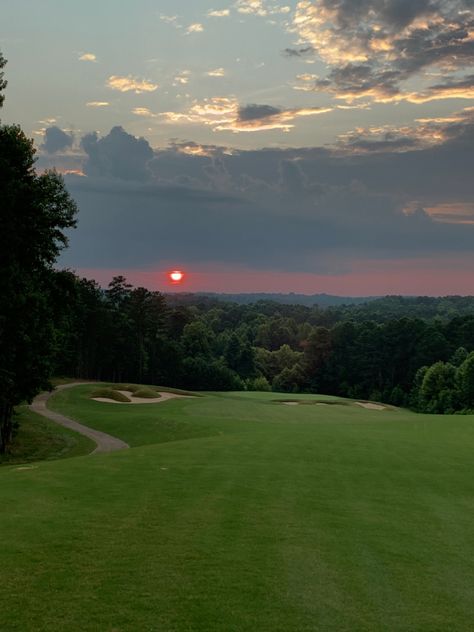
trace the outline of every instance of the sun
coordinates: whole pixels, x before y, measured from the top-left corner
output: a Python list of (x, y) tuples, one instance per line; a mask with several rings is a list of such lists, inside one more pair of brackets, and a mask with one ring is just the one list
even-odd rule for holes
[(172, 283), (177, 284), (181, 283), (184, 277), (184, 275), (182, 271), (178, 270), (173, 271), (169, 273), (169, 278)]

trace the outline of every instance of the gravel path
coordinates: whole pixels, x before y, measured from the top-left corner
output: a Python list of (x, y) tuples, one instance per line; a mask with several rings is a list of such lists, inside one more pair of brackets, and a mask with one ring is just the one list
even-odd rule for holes
[(35, 398), (29, 408), (35, 412), (61, 425), (79, 433), (93, 440), (97, 445), (92, 454), (98, 453), (111, 452), (128, 448), (130, 447), (127, 443), (117, 438), (97, 430), (95, 430), (51, 410), (46, 407), (47, 400), (58, 390), (62, 390), (76, 386), (85, 383), (73, 383), (59, 386), (52, 392), (48, 392), (42, 393)]

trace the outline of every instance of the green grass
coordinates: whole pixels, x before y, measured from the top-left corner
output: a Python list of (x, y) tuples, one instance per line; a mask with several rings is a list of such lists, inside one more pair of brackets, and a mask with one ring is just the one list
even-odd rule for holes
[(16, 408), (15, 420), (19, 425), (8, 453), (0, 456), (0, 465), (9, 464), (18, 464), (42, 460), (62, 458), (87, 454), (93, 451), (95, 447), (95, 443), (85, 437), (60, 426), (29, 410), (27, 406), (20, 406)]
[[(472, 459), (474, 444), (474, 417), (422, 416), (399, 410), (371, 411), (355, 406), (284, 406), (274, 401), (275, 393), (214, 393), (198, 398), (132, 406), (101, 404), (87, 398), (92, 387), (84, 385), (55, 395), (51, 406), (97, 428), (111, 432), (137, 447), (122, 452), (35, 464), (35, 469), (1, 468), (0, 473), (0, 530), (3, 544), (0, 550), (2, 618), (10, 632), (36, 630), (211, 632), (403, 631), (470, 631), (474, 617), (474, 481)], [(311, 401), (309, 395), (291, 397)]]

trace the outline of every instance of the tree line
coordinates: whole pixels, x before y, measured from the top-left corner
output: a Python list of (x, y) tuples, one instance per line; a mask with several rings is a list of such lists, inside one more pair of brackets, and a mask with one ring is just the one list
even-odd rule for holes
[[(451, 412), (474, 409), (474, 299), (470, 299), (471, 313), (443, 319), (439, 317), (424, 319), (407, 315), (389, 319), (382, 306), (390, 313), (392, 306), (389, 300), (378, 307), (379, 319), (354, 319), (354, 310), (284, 305), (268, 301), (240, 305), (196, 296), (194, 305), (186, 295), (181, 303), (179, 295), (169, 297), (142, 287), (134, 288), (121, 276), (115, 277), (104, 291), (95, 281), (77, 278), (70, 270), (56, 273), (58, 301), (55, 310), (61, 348), (54, 361), (56, 372), (80, 378), (116, 381), (133, 381), (203, 390), (272, 390), (282, 392), (318, 392), (359, 399), (369, 399), (429, 412)], [(406, 312), (416, 311), (411, 308), (426, 301), (421, 298), (409, 300)]]

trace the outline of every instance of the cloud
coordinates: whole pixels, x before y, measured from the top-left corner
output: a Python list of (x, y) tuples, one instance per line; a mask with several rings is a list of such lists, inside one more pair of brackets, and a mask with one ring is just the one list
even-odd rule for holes
[[(102, 139), (95, 134), (86, 136), (81, 143), (87, 156), (82, 170), (88, 177), (67, 176), (67, 186), (81, 207), (78, 228), (71, 236), (71, 247), (65, 254), (64, 265), (90, 267), (154, 266), (165, 260), (178, 260), (189, 267), (205, 262), (265, 269), (333, 274), (335, 270), (351, 271), (355, 261), (370, 259), (373, 270), (384, 266), (384, 261), (405, 260), (415, 267), (417, 261), (458, 257), (472, 260), (474, 248), (474, 182), (471, 171), (474, 160), (474, 108), (466, 108), (449, 116), (426, 118), (411, 128), (375, 128), (356, 131), (336, 148), (235, 150), (183, 141), (153, 152), (146, 140), (136, 138), (117, 127)], [(282, 113), (267, 104), (240, 107), (241, 124), (271, 120)], [(219, 103), (200, 104), (204, 112), (219, 111)]]
[(214, 126), (220, 123), (227, 122), (234, 119), (238, 108), (237, 102), (235, 98), (219, 97), (206, 98), (202, 101), (194, 101), (193, 105), (185, 112), (163, 112), (162, 115), (164, 122), (173, 123), (194, 123)]
[(145, 107), (136, 107), (132, 109), (132, 113), (140, 117), (153, 118), (157, 117), (158, 115), (152, 112), (149, 108)]
[(231, 131), (235, 133), (265, 131), (278, 129), (289, 132), (294, 126), (293, 122), (296, 118), (327, 113), (332, 111), (333, 107), (318, 107), (283, 109), (268, 105), (249, 104), (241, 107), (235, 98), (215, 97), (200, 102), (196, 101), (187, 112), (162, 112), (163, 121), (176, 124), (182, 123), (187, 124), (192, 123), (210, 126), (215, 131)]
[(363, 153), (381, 152), (386, 154), (390, 152), (404, 152), (419, 149), (425, 149), (468, 137), (469, 130), (474, 129), (474, 108), (468, 107), (449, 116), (417, 119), (417, 126), (403, 126), (399, 127), (391, 125), (375, 126), (364, 128), (359, 127), (352, 131), (340, 135), (338, 148), (344, 152)]
[(105, 101), (89, 101), (91, 102), (87, 102), (86, 105), (87, 107), (98, 108), (106, 107), (110, 106), (110, 103)]
[(330, 112), (334, 109), (330, 107), (316, 107), (304, 108), (282, 109), (267, 105), (252, 104), (239, 107), (237, 114), (237, 118), (229, 122), (225, 122), (220, 124), (215, 127), (215, 131), (224, 131), (229, 130), (235, 133), (242, 132), (251, 132), (264, 131), (278, 129), (285, 131), (290, 131), (294, 126), (293, 122), (296, 118), (301, 117), (317, 115)]
[(474, 99), (474, 73), (460, 79), (450, 79), (443, 83), (434, 85), (421, 92), (410, 93), (405, 97), (407, 101), (414, 103), (425, 103), (431, 101), (446, 99)]
[(86, 61), (93, 62), (97, 61), (96, 55), (92, 53), (85, 53), (81, 55), (80, 55), (78, 59), (81, 61)]
[(451, 223), (469, 225), (474, 225), (474, 203), (464, 202), (466, 203), (455, 203), (440, 204), (425, 208), (426, 212), (436, 221), (444, 223)]
[(144, 138), (137, 138), (129, 134), (121, 127), (114, 127), (107, 136), (100, 138), (95, 132), (82, 137), (81, 145), (87, 156), (83, 170), (85, 175), (96, 177), (114, 178), (126, 181), (135, 181), (144, 182), (150, 180), (150, 172), (148, 166), (154, 155), (149, 143)]
[(225, 69), (221, 67), (209, 71), (205, 74), (208, 76), (213, 77), (221, 77), (225, 76)]
[(298, 49), (290, 48), (286, 48), (283, 50), (283, 54), (288, 57), (292, 58), (293, 57), (301, 57), (314, 54), (315, 50), (313, 46), (306, 46)]
[(48, 154), (52, 154), (72, 147), (74, 139), (73, 135), (65, 132), (55, 125), (45, 130), (44, 138), (44, 142), (40, 148)]
[(195, 33), (199, 33), (204, 31), (204, 26), (200, 23), (193, 23), (187, 27), (186, 32), (188, 34)]
[(189, 70), (183, 70), (174, 77), (173, 86), (184, 85), (186, 85), (189, 81), (190, 74), (191, 74)]
[(130, 76), (123, 76), (111, 75), (107, 81), (107, 87), (122, 92), (127, 92), (132, 91), (136, 94), (140, 94), (144, 92), (152, 92), (158, 89), (159, 85), (150, 81)]
[(210, 17), (227, 17), (231, 14), (229, 9), (222, 9), (220, 10), (209, 10), (207, 14)]
[[(315, 90), (328, 92), (351, 103), (354, 99), (366, 98), (383, 103), (406, 101), (413, 103), (423, 103), (433, 100), (452, 98), (472, 98), (472, 75), (460, 80), (458, 74), (474, 64), (474, 7), (471, 0), (420, 0), (414, 3), (403, 0), (312, 0), (303, 0), (298, 3), (289, 29), (299, 37), (299, 48), (286, 48), (284, 54), (291, 58), (313, 53), (331, 67), (329, 74), (315, 83)], [(427, 69), (438, 71), (445, 76), (445, 83), (433, 86), (423, 86)], [(410, 81), (418, 77), (419, 90), (410, 89)]]
[(237, 0), (235, 6), (238, 12), (244, 14), (253, 14), (261, 16), (266, 16), (268, 13), (266, 9), (262, 0)]
[(170, 24), (176, 28), (180, 29), (181, 27), (182, 29), (182, 25), (179, 24), (178, 19), (179, 19), (177, 15), (172, 15), (168, 16), (168, 15), (161, 14), (160, 16), (160, 20), (164, 21), (166, 23)]
[(290, 13), (291, 9), (289, 6), (270, 5), (263, 0), (237, 0), (234, 6), (238, 13), (245, 14), (251, 14), (263, 17), (276, 14), (285, 14)]

